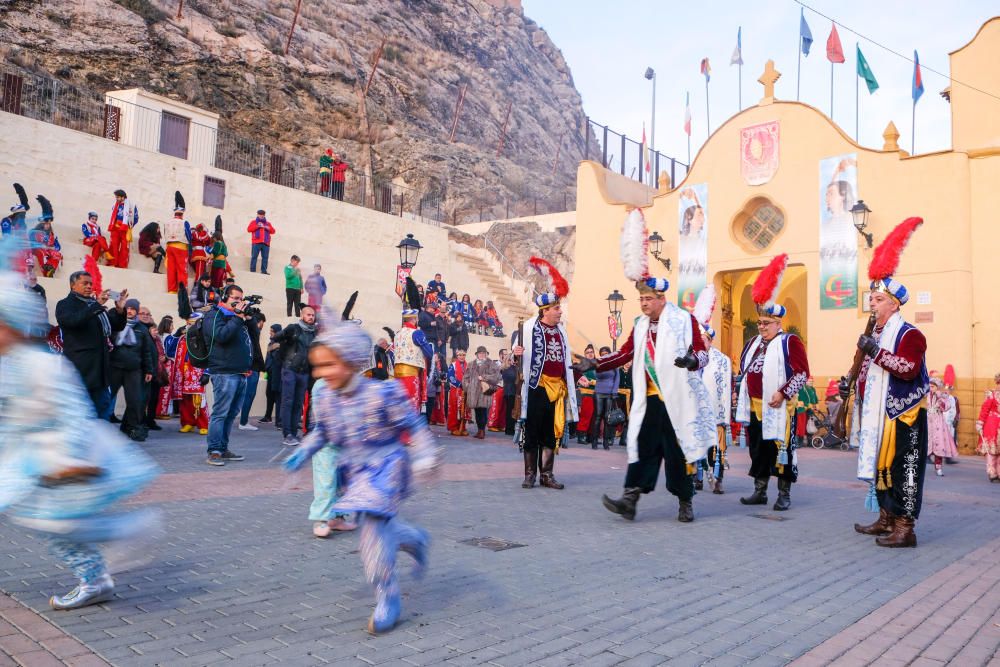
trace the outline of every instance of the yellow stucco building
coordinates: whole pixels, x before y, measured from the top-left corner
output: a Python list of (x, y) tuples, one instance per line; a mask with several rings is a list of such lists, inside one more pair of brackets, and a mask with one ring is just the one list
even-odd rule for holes
[(662, 256), (673, 260), (671, 274), (651, 257), (651, 272), (671, 280), (671, 297), (689, 305), (705, 281), (714, 282), (720, 296), (713, 323), (719, 348), (738, 360), (747, 322), (756, 320), (749, 289), (758, 272), (777, 253), (788, 252), (791, 262), (783, 282), (781, 300), (789, 308), (785, 328), (795, 327), (805, 339), (817, 388), (847, 371), (866, 320), (867, 270), (872, 251), (853, 225), (850, 210), (861, 199), (871, 210), (865, 232), (873, 235), (875, 245), (900, 221), (914, 215), (925, 219), (905, 252), (897, 275), (912, 295), (903, 312), (928, 338), (928, 367), (939, 370), (952, 363), (957, 373), (956, 395), (961, 405), (960, 448), (967, 454), (975, 444), (974, 422), (983, 394), (1000, 368), (1000, 100), (962, 84), (1000, 96), (1000, 16), (987, 21), (969, 43), (950, 54), (952, 150), (910, 156), (897, 146), (898, 133), (890, 122), (881, 151), (860, 146), (816, 107), (774, 98), (776, 73), (770, 61), (761, 77), (764, 99), (729, 119), (704, 144), (684, 181), (670, 189), (665, 182), (650, 204), (628, 196), (615, 177), (595, 162), (581, 162), (578, 174), (576, 266), (568, 308), (574, 344), (609, 341), (607, 295), (617, 288), (626, 298), (622, 314), (625, 337), (638, 310), (637, 294), (624, 278), (617, 248), (622, 224), (631, 206), (642, 205), (649, 229), (664, 237)]

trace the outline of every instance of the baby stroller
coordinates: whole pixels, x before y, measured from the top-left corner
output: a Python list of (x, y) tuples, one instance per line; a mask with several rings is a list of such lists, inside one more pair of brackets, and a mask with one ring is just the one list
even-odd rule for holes
[(842, 402), (828, 403), (829, 414), (818, 409), (810, 411), (807, 424), (807, 431), (810, 442), (813, 448), (818, 449), (839, 447), (841, 451), (848, 451), (850, 447), (849, 441), (834, 434), (833, 429), (837, 414), (842, 404)]

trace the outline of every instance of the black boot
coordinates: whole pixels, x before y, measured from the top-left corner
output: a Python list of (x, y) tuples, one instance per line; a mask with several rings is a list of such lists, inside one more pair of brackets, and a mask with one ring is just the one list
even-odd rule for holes
[(614, 500), (605, 495), (602, 496), (602, 503), (607, 510), (620, 515), (627, 520), (634, 520), (636, 509), (636, 505), (641, 492), (639, 488), (625, 488), (621, 499)]
[(773, 510), (778, 511), (784, 511), (790, 509), (790, 497), (791, 481), (778, 478), (777, 482), (778, 490), (778, 498), (773, 506)]
[(154, 257), (154, 265), (153, 272), (159, 275), (161, 266), (163, 259), (163, 254)]
[(678, 521), (681, 522), (691, 522), (694, 520), (692, 500), (679, 502)]
[(564, 485), (555, 480), (553, 473), (555, 450), (551, 448), (543, 448), (541, 460), (539, 485), (545, 487), (558, 490), (564, 489)]
[(524, 459), (524, 480), (522, 483), (522, 488), (529, 489), (534, 487), (537, 471), (537, 450), (531, 450), (525, 449), (523, 453)]
[(754, 493), (747, 497), (741, 497), (740, 502), (745, 505), (760, 505), (767, 504), (767, 489), (769, 477), (762, 477), (760, 478), (755, 478), (754, 483), (755, 488)]

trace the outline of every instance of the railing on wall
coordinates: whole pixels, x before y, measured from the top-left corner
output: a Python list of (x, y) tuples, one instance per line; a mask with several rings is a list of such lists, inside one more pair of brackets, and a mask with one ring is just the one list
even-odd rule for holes
[(690, 166), (679, 160), (656, 151), (643, 150), (642, 144), (588, 118), (586, 135), (585, 152), (586, 158), (598, 161), (606, 168), (632, 179), (645, 183), (651, 187), (658, 188), (659, 173), (666, 172), (670, 177), (672, 188), (684, 179)]

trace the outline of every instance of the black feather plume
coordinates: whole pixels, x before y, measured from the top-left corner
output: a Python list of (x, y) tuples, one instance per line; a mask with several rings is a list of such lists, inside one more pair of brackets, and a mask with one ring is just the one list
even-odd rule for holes
[(183, 197), (179, 191), (175, 191), (175, 208), (186, 209), (185, 202)]
[(223, 224), (222, 220), (221, 215), (217, 215), (215, 219), (215, 226), (214, 231), (221, 234), (223, 230)]
[(193, 312), (190, 303), (188, 292), (186, 287), (183, 283), (178, 285), (177, 297), (178, 299), (178, 313), (183, 320), (186, 320), (190, 318)]
[(406, 307), (410, 309), (420, 309), (422, 300), (420, 293), (415, 282), (411, 277), (406, 276), (405, 289)]
[(52, 206), (49, 200), (43, 195), (37, 195), (36, 198), (40, 205), (42, 210), (42, 214), (39, 220), (52, 220), (54, 219)]
[(351, 319), (351, 314), (356, 302), (359, 293), (358, 291), (354, 291), (348, 300), (342, 312), (342, 321), (346, 321)]
[(394, 342), (395, 333), (391, 328), (386, 326), (387, 327), (383, 327), (383, 329), (387, 334), (390, 340), (390, 341)]
[(14, 183), (13, 186), (18, 196), (20, 204), (26, 210), (24, 211), (30, 210), (30, 206), (28, 197), (24, 188), (20, 183)]

